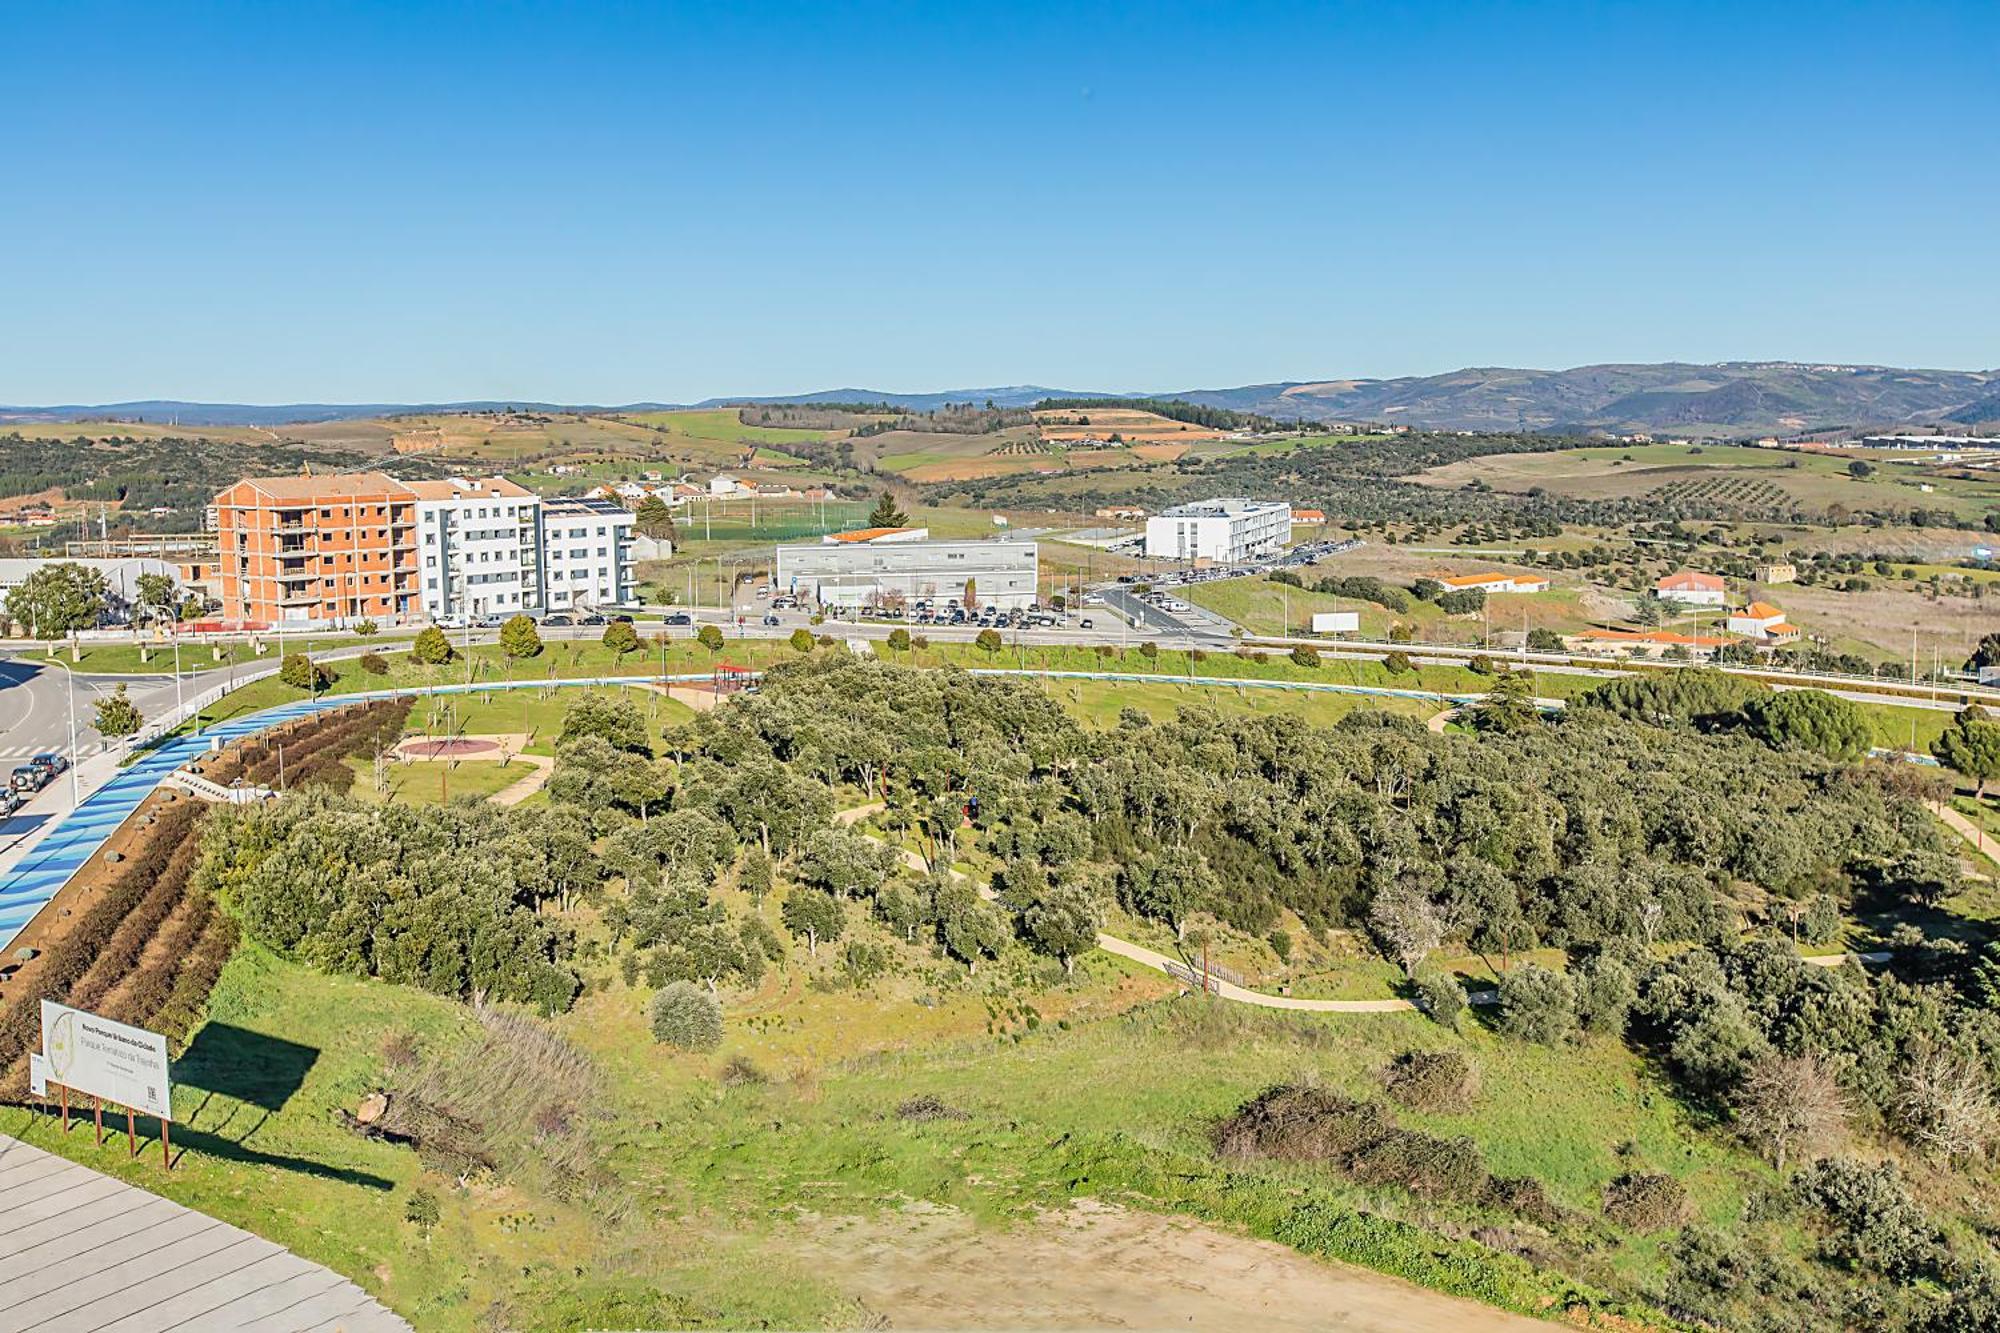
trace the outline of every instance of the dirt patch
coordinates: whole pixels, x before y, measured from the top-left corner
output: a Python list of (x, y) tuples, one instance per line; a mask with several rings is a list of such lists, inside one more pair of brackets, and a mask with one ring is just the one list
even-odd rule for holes
[(985, 1228), (954, 1210), (912, 1209), (886, 1220), (823, 1219), (809, 1226), (800, 1254), (817, 1272), (896, 1328), (1037, 1328), (1256, 1329), (1271, 1333), (1342, 1330), (1393, 1333), (1547, 1328), (1544, 1323), (1433, 1292), (1369, 1271), (1310, 1259), (1289, 1248), (1172, 1218), (1080, 1200), (1067, 1209), (1010, 1229)]

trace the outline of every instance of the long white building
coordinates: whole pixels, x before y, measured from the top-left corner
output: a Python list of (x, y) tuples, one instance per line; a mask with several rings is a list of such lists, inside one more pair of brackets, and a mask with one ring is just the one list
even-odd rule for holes
[(848, 542), (776, 547), (776, 585), (780, 591), (806, 597), (824, 606), (858, 608), (895, 601), (965, 602), (969, 583), (976, 604), (1004, 609), (1024, 608), (1037, 600), (1038, 544), (1032, 541), (973, 540), (925, 542)]
[(1291, 537), (1291, 507), (1288, 502), (1221, 498), (1173, 506), (1148, 519), (1146, 531), (1146, 556), (1153, 558), (1193, 562), (1238, 563), (1273, 555), (1282, 550)]

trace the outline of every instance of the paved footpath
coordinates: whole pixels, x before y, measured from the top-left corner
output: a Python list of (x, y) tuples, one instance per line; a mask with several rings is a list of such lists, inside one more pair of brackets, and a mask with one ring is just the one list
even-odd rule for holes
[(9, 1137), (0, 1134), (0, 1333), (205, 1333), (209, 1330), (242, 1330), (253, 1333), (409, 1333), (409, 1326), (349, 1280), (261, 1238)]

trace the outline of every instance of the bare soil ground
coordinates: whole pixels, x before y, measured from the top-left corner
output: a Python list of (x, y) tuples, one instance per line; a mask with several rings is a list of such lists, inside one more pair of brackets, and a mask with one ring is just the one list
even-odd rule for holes
[(827, 1281), (850, 1294), (892, 1328), (1017, 1328), (1256, 1329), (1268, 1333), (1346, 1330), (1367, 1333), (1547, 1328), (1546, 1324), (1420, 1288), (1380, 1274), (1311, 1259), (1289, 1248), (1172, 1218), (1084, 1201), (1011, 1229), (986, 1228), (952, 1210), (912, 1209), (889, 1221), (823, 1219), (810, 1226), (801, 1256)]

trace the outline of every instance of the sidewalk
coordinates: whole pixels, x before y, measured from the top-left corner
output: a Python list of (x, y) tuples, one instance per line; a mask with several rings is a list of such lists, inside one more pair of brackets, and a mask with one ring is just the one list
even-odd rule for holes
[(122, 751), (114, 747), (101, 753), (85, 757), (74, 769), (77, 779), (77, 800), (73, 802), (70, 774), (66, 772), (0, 824), (0, 881), (4, 879), (78, 805), (104, 786), (119, 770)]

